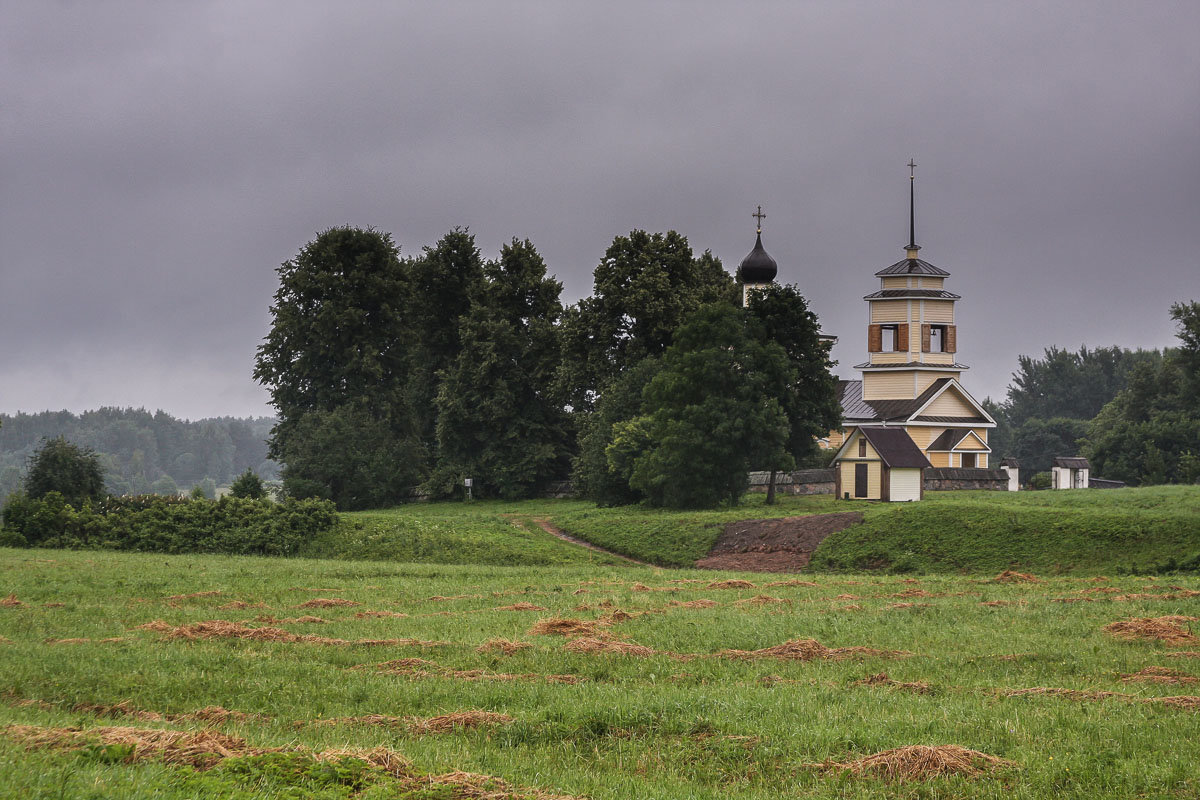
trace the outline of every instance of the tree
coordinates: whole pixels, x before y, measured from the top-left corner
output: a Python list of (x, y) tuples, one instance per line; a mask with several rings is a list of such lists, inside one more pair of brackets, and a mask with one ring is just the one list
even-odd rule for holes
[(1138, 364), (1159, 362), (1161, 355), (1156, 351), (1132, 351), (1114, 346), (1089, 350), (1086, 346), (1075, 352), (1053, 346), (1046, 349), (1042, 360), (1023, 355), (1018, 358), (1019, 367), (1008, 387), (1006, 413), (1012, 425), (1017, 426), (1032, 418), (1047, 419), (1058, 417), (1087, 420), (1093, 418), (1105, 404), (1127, 385), (1130, 373)]
[(786, 352), (779, 344), (763, 341), (749, 330), (747, 313), (733, 305), (721, 303), (702, 307), (675, 333), (675, 341), (663, 355), (662, 367), (644, 389), (644, 415), (615, 427), (615, 437), (608, 449), (613, 468), (620, 468), (620, 459), (632, 461), (631, 487), (643, 493), (652, 504), (677, 508), (713, 506), (723, 501), (736, 503), (748, 486), (748, 471), (757, 464), (772, 469), (788, 469), (794, 462), (786, 447), (791, 426), (779, 400), (794, 378)]
[(151, 492), (155, 494), (169, 496), (177, 496), (179, 493), (179, 488), (177, 483), (170, 475), (163, 475), (151, 484)]
[[(796, 462), (809, 461), (818, 451), (816, 441), (841, 425), (841, 409), (836, 389), (837, 380), (831, 371), (833, 364), (829, 356), (830, 343), (821, 339), (818, 319), (796, 287), (791, 285), (772, 285), (752, 292), (748, 310), (752, 320), (756, 321), (759, 335), (764, 341), (776, 343), (783, 348), (791, 368), (791, 378), (777, 399), (790, 423), (786, 449)], [(775, 472), (772, 468), (768, 485), (767, 504), (774, 503)]]
[(438, 464), (428, 484), (433, 493), (445, 495), (458, 487), (464, 477), (473, 477), (482, 494), (508, 498), (525, 497), (565, 472), (565, 414), (551, 396), (550, 383), (558, 357), (556, 322), (561, 313), (559, 281), (547, 277), (544, 263), (530, 242), (514, 240), (503, 248), (500, 259), (485, 266), (485, 288), (460, 323), (459, 336), (461, 347), (448, 369), (441, 373), (436, 425)]
[(43, 441), (40, 448), (32, 454), (28, 461), (28, 469), (24, 483), (25, 493), (35, 499), (43, 497), (50, 492), (59, 492), (70, 505), (78, 506), (87, 501), (100, 498), (104, 491), (104, 475), (99, 456), (89, 448), (78, 446), (61, 437)]
[(600, 388), (632, 365), (649, 356), (660, 356), (672, 342), (675, 333), (687, 315), (704, 304), (723, 301), (731, 305), (737, 300), (734, 279), (722, 268), (720, 261), (707, 251), (695, 258), (686, 238), (673, 230), (665, 234), (634, 230), (627, 236), (616, 237), (594, 272), (593, 296), (583, 299), (563, 316), (563, 358), (557, 381), (560, 397), (576, 411), (591, 411)]
[(230, 486), (230, 493), (232, 497), (252, 499), (263, 499), (267, 493), (261, 478), (251, 469), (247, 468), (247, 470), (238, 476)]
[[(279, 416), (270, 444), (270, 455), (285, 462), (285, 481), (309, 481), (326, 486), (338, 505), (349, 507), (397, 502), (423, 468), (423, 451), (416, 437), (423, 426), (412, 411), (410, 378), (414, 370), (427, 368), (433, 350), (414, 348), (414, 323), (405, 314), (415, 315), (429, 337), (443, 336), (444, 318), (434, 324), (428, 316), (448, 309), (413, 302), (413, 287), (424, 288), (425, 273), (418, 268), (405, 269), (389, 234), (342, 226), (326, 230), (279, 269), (280, 283), (272, 308), (273, 326), (258, 352), (254, 377), (268, 387)], [(422, 397), (422, 408), (432, 408), (432, 396)], [(425, 293), (425, 302), (441, 302), (441, 298)], [(389, 466), (389, 458), (402, 456), (403, 462)]]

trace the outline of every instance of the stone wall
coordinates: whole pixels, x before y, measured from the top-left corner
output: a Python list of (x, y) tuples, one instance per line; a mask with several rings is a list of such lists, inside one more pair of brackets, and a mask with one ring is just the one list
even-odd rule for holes
[[(777, 494), (797, 495), (834, 494), (835, 485), (835, 471), (831, 469), (817, 469), (813, 470), (799, 470), (792, 472), (780, 472), (776, 474), (776, 490)], [(750, 484), (748, 492), (766, 493), (770, 479), (770, 472), (749, 472)]]
[(985, 490), (1008, 491), (1008, 475), (1003, 469), (970, 468), (926, 468), (925, 473), (925, 491), (965, 490)]

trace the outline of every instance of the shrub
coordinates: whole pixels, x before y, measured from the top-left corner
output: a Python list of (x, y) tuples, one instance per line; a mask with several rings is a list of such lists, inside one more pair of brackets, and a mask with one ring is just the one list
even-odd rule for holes
[(249, 468), (232, 482), (230, 489), (231, 497), (256, 500), (265, 498), (267, 493), (261, 478)]
[(71, 503), (79, 504), (86, 500), (99, 498), (104, 493), (104, 475), (100, 463), (99, 455), (90, 449), (73, 444), (61, 436), (54, 439), (44, 440), (40, 448), (31, 455), (28, 462), (28, 472), (24, 483), (26, 493), (32, 498), (41, 498), (52, 492), (59, 493)]

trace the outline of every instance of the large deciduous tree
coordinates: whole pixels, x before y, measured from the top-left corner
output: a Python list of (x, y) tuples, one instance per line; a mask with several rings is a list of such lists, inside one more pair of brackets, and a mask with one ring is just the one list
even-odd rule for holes
[(675, 342), (664, 352), (661, 368), (645, 387), (643, 416), (614, 426), (614, 442), (607, 448), (615, 470), (623, 469), (621, 462), (632, 463), (630, 486), (643, 493), (652, 504), (671, 507), (705, 507), (725, 501), (736, 503), (748, 486), (748, 471), (757, 466), (784, 470), (794, 463), (787, 447), (791, 425), (779, 400), (792, 382), (794, 372), (783, 346), (764, 340), (750, 329), (746, 312), (723, 302), (700, 308), (675, 333)]
[(527, 496), (565, 472), (565, 415), (550, 393), (550, 383), (559, 358), (557, 322), (563, 311), (559, 300), (562, 284), (547, 276), (544, 262), (530, 241), (514, 240), (502, 249), (499, 260), (485, 264), (484, 279), (474, 305), (459, 322), (459, 351), (443, 374), (437, 399), (437, 466), (428, 484), (435, 494), (446, 495), (466, 477), (474, 478), (479, 494), (511, 498)]
[(673, 341), (674, 334), (689, 313), (705, 304), (718, 301), (735, 302), (737, 289), (732, 278), (709, 251), (695, 257), (686, 237), (674, 231), (663, 234), (634, 230), (627, 236), (616, 237), (595, 270), (593, 294), (568, 310), (563, 322), (563, 362), (558, 378), (560, 395), (575, 411), (590, 411), (603, 386), (625, 370), (648, 356), (660, 356)]

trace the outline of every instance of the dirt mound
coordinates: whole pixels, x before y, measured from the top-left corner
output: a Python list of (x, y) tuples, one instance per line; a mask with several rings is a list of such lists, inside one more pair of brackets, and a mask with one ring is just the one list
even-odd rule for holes
[(508, 606), (498, 607), (494, 610), (511, 611), (544, 611), (548, 610), (544, 607), (525, 602), (519, 602)]
[(923, 694), (932, 693), (932, 688), (927, 682), (901, 682), (893, 680), (885, 673), (878, 673), (864, 678), (855, 682), (855, 685), (874, 686), (885, 686), (900, 690)]
[(648, 657), (656, 655), (656, 651), (651, 648), (631, 643), (596, 639), (592, 638), (580, 638), (571, 641), (566, 644), (564, 649), (576, 653), (596, 654), (600, 653), (625, 655), (637, 657)]
[(978, 777), (1000, 769), (1016, 767), (1017, 763), (955, 745), (924, 746), (914, 745), (885, 751), (854, 760), (842, 762), (828, 761), (807, 766), (824, 770), (848, 772), (855, 775), (868, 775), (882, 778), (889, 781), (915, 781), (954, 775), (966, 777)]
[(1200, 682), (1200, 679), (1178, 670), (1159, 666), (1150, 666), (1136, 672), (1128, 674), (1121, 674), (1121, 681), (1125, 683), (1140, 682), (1167, 684), (1187, 684)]
[(795, 639), (775, 646), (752, 651), (736, 650), (726, 650), (716, 653), (714, 657), (742, 660), (753, 660), (772, 659), (806, 661), (822, 659), (827, 660), (838, 660), (850, 658), (875, 656), (890, 657), (904, 657), (911, 654), (901, 651), (889, 651), (863, 647), (829, 648), (814, 639)]
[(295, 608), (318, 608), (341, 607), (358, 606), (362, 603), (339, 598), (316, 598), (300, 604)]
[(1041, 583), (1040, 579), (1031, 574), (1022, 573), (1011, 570), (1006, 570), (996, 575), (993, 581), (999, 583)]
[(697, 561), (696, 566), (701, 568), (767, 572), (795, 572), (807, 566), (813, 550), (829, 535), (861, 522), (863, 518), (861, 512), (842, 512), (838, 513), (755, 520), (744, 520), (727, 523), (723, 532), (706, 557)]
[(757, 588), (755, 584), (749, 581), (733, 579), (732, 580), (716, 581), (707, 584), (705, 588), (710, 589), (718, 589), (722, 590), (731, 589), (750, 589)]
[(588, 621), (575, 619), (554, 617), (540, 620), (528, 630), (528, 635), (556, 635), (568, 637), (583, 636), (593, 637), (597, 635), (602, 623), (595, 621)]
[(513, 641), (501, 638), (490, 639), (482, 645), (476, 648), (476, 652), (483, 653), (496, 652), (506, 655), (511, 655), (521, 650), (527, 649), (533, 646), (531, 643)]
[(1197, 637), (1181, 625), (1185, 623), (1196, 621), (1195, 617), (1172, 615), (1155, 618), (1132, 618), (1111, 623), (1101, 629), (1117, 638), (1159, 641), (1173, 644), (1198, 641)]
[(4, 598), (0, 598), (0, 607), (16, 607), (24, 605), (24, 603), (18, 599), (14, 593), (11, 593)]

